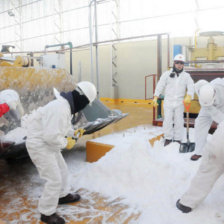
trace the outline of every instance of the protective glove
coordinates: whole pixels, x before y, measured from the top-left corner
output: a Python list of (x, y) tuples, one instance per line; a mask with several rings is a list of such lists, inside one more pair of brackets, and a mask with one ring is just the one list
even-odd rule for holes
[(1, 117), (10, 110), (10, 106), (9, 108), (8, 104), (4, 103), (2, 104), (0, 104), (0, 117)]
[(153, 101), (153, 107), (157, 107), (158, 106), (157, 99), (158, 101), (158, 97), (156, 96), (154, 96)]
[(191, 102), (191, 96), (190, 95), (186, 95), (184, 99), (184, 103), (186, 104), (190, 104)]
[(0, 139), (0, 153), (4, 153), (4, 152), (8, 150), (6, 149), (8, 149), (15, 144), (15, 142), (9, 141), (2, 142)]
[(74, 136), (76, 136), (77, 138), (81, 138), (83, 135), (85, 131), (86, 130), (81, 128), (76, 130), (75, 129)]
[(70, 150), (71, 149), (75, 146), (76, 142), (76, 140), (71, 137), (67, 137), (67, 144), (66, 149)]

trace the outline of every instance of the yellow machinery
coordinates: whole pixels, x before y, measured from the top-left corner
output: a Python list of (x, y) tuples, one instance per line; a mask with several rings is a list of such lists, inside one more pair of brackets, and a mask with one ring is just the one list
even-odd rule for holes
[(30, 67), (23, 67), (25, 66), (29, 66), (29, 58), (25, 57), (17, 56), (15, 61), (9, 61), (0, 54), (0, 90), (8, 88), (12, 88), (19, 91), (23, 89), (28, 90), (34, 90), (39, 87), (49, 88), (52, 87), (56, 87), (62, 90), (67, 90), (74, 89), (75, 83), (71, 75), (64, 69), (49, 69)]
[[(215, 42), (213, 37), (216, 36), (223, 36), (224, 34), (223, 32), (216, 31), (214, 32), (206, 32), (200, 33), (200, 36), (204, 37), (208, 37), (207, 47), (205, 48), (198, 48), (196, 43), (194, 48), (189, 48), (189, 49), (191, 53), (191, 59), (189, 63), (192, 67), (185, 67), (185, 70), (189, 73), (190, 73), (194, 81), (195, 82), (199, 80), (200, 79), (204, 79), (208, 81), (210, 81), (218, 77), (224, 77), (224, 69), (221, 63), (224, 61), (220, 60), (220, 59), (224, 57), (224, 47), (219, 47)], [(197, 99), (197, 95), (195, 93), (195, 100), (192, 101), (192, 104), (190, 109), (190, 113), (193, 114), (198, 114), (200, 109), (200, 106)]]
[(7, 58), (0, 54), (0, 91), (8, 88), (16, 90), (19, 94), (26, 113), (34, 109), (45, 104), (53, 99), (53, 87), (55, 87), (60, 91), (67, 91), (75, 89), (75, 82), (72, 76), (64, 69), (49, 69), (41, 68), (29, 67), (30, 59), (26, 57), (17, 56), (15, 59)]
[[(0, 55), (0, 91), (8, 88), (16, 90), (19, 93), (22, 104), (26, 114), (37, 108), (46, 104), (54, 98), (53, 87), (55, 87), (60, 91), (73, 91), (76, 85), (73, 76), (64, 69), (52, 68), (47, 69), (45, 68), (41, 68), (29, 67), (30, 63), (30, 59), (18, 56), (14, 59), (4, 57), (3, 55)], [(90, 105), (87, 106), (79, 113), (75, 115), (72, 122), (74, 125), (74, 129), (81, 128), (85, 129), (85, 134), (90, 134), (101, 129), (114, 122), (118, 121), (127, 115), (118, 110), (111, 110), (104, 105), (97, 99)], [(25, 150), (25, 141), (26, 137), (25, 135), (17, 145), (17, 143), (2, 154), (0, 152), (0, 158), (5, 158), (7, 159), (27, 156), (27, 152)], [(9, 125), (2, 130), (6, 133), (11, 130), (19, 126), (20, 126), (19, 121), (9, 120)], [(7, 116), (7, 114), (3, 116)]]
[(190, 48), (191, 54), (191, 60), (195, 62), (199, 59), (199, 60), (203, 58), (209, 62), (210, 61), (217, 60), (222, 57), (224, 57), (224, 48), (222, 47), (218, 47), (217, 44), (215, 44), (213, 36), (219, 36), (224, 34), (223, 32), (218, 32), (206, 32), (200, 33), (200, 36), (207, 36), (209, 37), (208, 41), (207, 46), (206, 48), (198, 48), (196, 43), (194, 48)]

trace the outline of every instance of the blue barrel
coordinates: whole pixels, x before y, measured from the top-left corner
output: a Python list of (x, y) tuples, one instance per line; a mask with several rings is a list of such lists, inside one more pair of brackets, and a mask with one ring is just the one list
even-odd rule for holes
[(178, 54), (182, 54), (182, 45), (174, 45), (173, 48), (173, 57), (174, 57)]

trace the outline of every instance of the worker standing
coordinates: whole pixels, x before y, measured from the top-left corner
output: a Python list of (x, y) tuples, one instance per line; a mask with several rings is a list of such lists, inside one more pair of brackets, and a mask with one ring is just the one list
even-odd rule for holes
[(198, 160), (202, 155), (203, 149), (206, 143), (209, 130), (213, 121), (214, 121), (218, 124), (222, 122), (224, 119), (224, 79), (222, 78), (217, 78), (213, 80), (210, 83), (205, 80), (200, 80), (196, 83), (195, 84), (195, 91), (198, 96), (200, 105), (201, 107), (198, 117), (196, 118), (195, 125), (195, 153), (191, 158), (191, 160)]
[[(184, 67), (185, 57), (181, 54), (177, 54), (174, 58), (173, 68), (170, 70), (163, 73), (158, 83), (154, 94), (153, 105), (154, 107), (158, 106), (157, 100), (161, 93), (164, 95), (164, 113), (163, 128), (165, 140), (164, 145), (165, 146), (169, 144), (173, 141), (176, 142), (181, 143), (183, 135), (184, 129), (184, 110), (183, 99), (185, 104), (190, 104), (192, 98), (194, 93), (194, 84), (190, 74), (184, 71)], [(185, 95), (187, 89), (187, 95)]]
[(63, 218), (59, 216), (56, 212), (57, 205), (60, 204), (75, 202), (80, 200), (80, 195), (75, 193), (69, 193), (70, 189), (68, 181), (68, 173), (67, 166), (62, 156), (61, 151), (62, 148), (70, 149), (74, 147), (76, 141), (70, 137), (66, 138), (72, 130), (71, 124), (72, 116), (83, 109), (89, 104), (93, 102), (96, 97), (96, 88), (92, 83), (85, 81), (77, 84), (77, 88), (73, 91), (65, 93), (63, 92), (60, 94), (55, 92), (56, 99), (44, 106), (39, 108), (30, 115), (27, 133), (26, 146), (29, 154), (39, 173), (40, 177), (46, 181), (42, 195), (39, 201), (38, 208), (41, 215), (41, 221), (50, 224), (64, 224), (65, 222)]

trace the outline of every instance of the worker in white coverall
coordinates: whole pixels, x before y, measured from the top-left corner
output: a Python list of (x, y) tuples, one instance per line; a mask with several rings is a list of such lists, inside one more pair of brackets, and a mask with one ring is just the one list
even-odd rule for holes
[[(205, 80), (200, 80), (196, 83), (195, 84), (195, 91), (198, 96), (201, 107), (199, 114), (195, 122), (195, 154), (191, 156), (191, 160), (195, 161), (199, 159), (202, 155), (203, 149), (206, 143), (209, 130), (213, 121), (214, 121), (218, 124), (224, 120), (224, 79), (222, 78), (216, 78), (209, 83)], [(208, 105), (206, 101), (210, 100), (211, 105)]]
[[(190, 74), (184, 71), (184, 67), (185, 57), (181, 54), (177, 54), (174, 58), (173, 68), (170, 70), (163, 73), (156, 87), (155, 94), (154, 92), (153, 106), (156, 107), (158, 106), (157, 100), (161, 93), (164, 95), (164, 113), (163, 128), (165, 140), (164, 145), (165, 146), (169, 144), (173, 141), (176, 142), (181, 143), (184, 131), (184, 108), (183, 99), (186, 104), (190, 104), (192, 98), (194, 94), (194, 84)], [(187, 95), (185, 95), (187, 89)]]
[[(14, 90), (10, 89), (7, 89), (0, 92), (0, 127), (7, 126), (9, 125), (9, 119), (12, 119), (19, 122), (24, 113), (24, 110), (20, 100), (19, 94)], [(13, 142), (7, 141), (2, 141), (1, 137), (0, 138), (0, 153), (5, 151), (10, 146), (14, 144)], [(5, 136), (3, 135), (5, 134), (1, 129), (0, 131), (0, 136)], [(7, 114), (7, 118), (6, 119), (5, 114)]]
[(50, 224), (64, 224), (65, 222), (63, 218), (59, 216), (56, 212), (57, 205), (59, 204), (75, 202), (80, 200), (80, 195), (73, 193), (69, 193), (68, 173), (67, 166), (61, 154), (61, 149), (65, 148), (70, 149), (74, 147), (76, 141), (70, 137), (66, 138), (64, 136), (71, 136), (72, 129), (71, 122), (73, 114), (80, 111), (85, 108), (88, 104), (93, 102), (96, 97), (96, 88), (92, 83), (84, 81), (77, 84), (77, 88), (73, 91), (65, 93), (63, 92), (60, 94), (55, 92), (56, 99), (44, 106), (39, 108), (30, 115), (28, 123), (26, 146), (29, 154), (39, 173), (40, 177), (46, 181), (42, 195), (39, 201), (38, 208), (41, 215), (41, 221)]
[[(216, 79), (217, 83), (222, 82), (218, 85), (213, 82), (215, 88), (212, 92), (212, 82), (201, 87), (199, 91), (199, 100), (200, 104), (205, 105), (202, 107), (208, 107), (208, 113), (204, 109), (201, 114), (201, 119), (206, 118), (204, 121), (205, 123), (201, 125), (200, 134), (206, 135), (203, 129), (205, 128), (207, 131), (210, 126), (213, 119), (215, 119), (219, 124), (216, 130), (209, 141), (205, 144), (204, 149), (202, 160), (198, 170), (195, 176), (191, 182), (189, 189), (186, 192), (176, 203), (177, 208), (183, 212), (186, 213), (190, 212), (196, 207), (204, 200), (211, 190), (213, 186), (217, 180), (224, 172), (224, 127), (223, 104), (224, 88), (221, 84), (223, 82), (222, 79)], [(215, 106), (217, 103), (217, 108)], [(208, 120), (210, 122), (205, 122)]]

